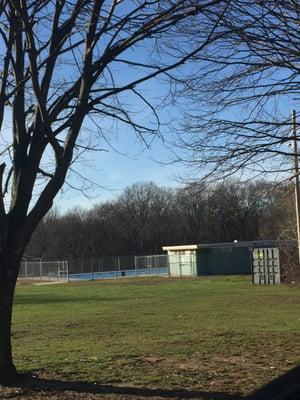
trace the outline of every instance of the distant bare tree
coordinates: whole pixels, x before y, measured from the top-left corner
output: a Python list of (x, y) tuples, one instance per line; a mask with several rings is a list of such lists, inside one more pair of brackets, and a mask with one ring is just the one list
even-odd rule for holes
[(265, 233), (269, 239), (274, 237), (274, 229), (269, 237), (266, 229), (266, 215), (272, 213), (273, 203), (271, 202), (272, 194), (265, 195), (272, 185), (262, 181), (242, 183), (231, 179), (227, 179), (222, 182), (208, 185), (200, 184), (191, 184), (180, 190), (178, 192), (176, 201), (184, 219), (184, 230), (187, 235), (187, 242), (199, 243), (204, 242), (220, 242), (238, 240), (252, 240), (262, 238)]
[(118, 223), (118, 229), (123, 232), (122, 239), (129, 254), (144, 254), (148, 252), (160, 252), (163, 244), (163, 238), (172, 223), (170, 216), (170, 211), (172, 207), (173, 197), (171, 193), (164, 189), (160, 188), (151, 181), (146, 183), (138, 183), (126, 188), (113, 205), (114, 214), (116, 218), (116, 226)]

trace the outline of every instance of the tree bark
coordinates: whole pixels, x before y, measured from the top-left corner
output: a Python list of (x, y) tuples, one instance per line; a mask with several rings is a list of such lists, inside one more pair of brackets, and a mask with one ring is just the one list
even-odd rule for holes
[(13, 362), (11, 340), (11, 326), (12, 316), (13, 298), (19, 267), (18, 262), (7, 261), (7, 258), (0, 254), (0, 382), (3, 383), (13, 381), (17, 376), (17, 371)]

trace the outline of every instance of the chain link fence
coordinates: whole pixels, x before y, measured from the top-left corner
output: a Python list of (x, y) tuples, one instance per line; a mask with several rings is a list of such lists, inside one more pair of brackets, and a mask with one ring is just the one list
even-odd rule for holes
[(79, 259), (69, 261), (69, 280), (97, 279), (112, 278), (155, 275), (168, 275), (168, 266), (167, 255), (153, 255), (151, 256), (131, 256), (109, 257), (103, 257)]
[(27, 281), (48, 282), (53, 282), (68, 281), (68, 261), (44, 261), (40, 260), (38, 261), (33, 261), (23, 260), (20, 269), (18, 277), (19, 280)]
[(168, 260), (167, 255), (152, 255), (150, 256), (131, 256), (109, 257), (85, 258), (66, 261), (44, 261), (37, 259), (34, 261), (23, 260), (19, 274), (19, 280), (27, 281), (46, 282), (53, 282), (83, 280), (142, 276), (168, 275)]

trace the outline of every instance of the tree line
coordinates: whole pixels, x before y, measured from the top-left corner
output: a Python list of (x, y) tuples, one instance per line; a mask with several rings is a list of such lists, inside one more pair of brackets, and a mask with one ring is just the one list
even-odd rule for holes
[(49, 259), (72, 259), (104, 256), (160, 254), (164, 245), (168, 245), (267, 239), (292, 239), (296, 238), (295, 225), (295, 215), (293, 203), (293, 187), (289, 185), (274, 187), (270, 182), (260, 181), (241, 183), (231, 179), (208, 186), (194, 184), (178, 189), (160, 187), (152, 182), (138, 183), (126, 188), (116, 199), (97, 204), (90, 210), (75, 208), (61, 216), (55, 208), (41, 221), (26, 250), (26, 254)]

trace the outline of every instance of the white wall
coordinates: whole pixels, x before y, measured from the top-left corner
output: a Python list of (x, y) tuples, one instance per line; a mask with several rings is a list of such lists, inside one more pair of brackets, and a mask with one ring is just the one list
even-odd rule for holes
[(169, 267), (170, 275), (175, 276), (194, 276), (197, 274), (196, 259), (196, 250), (179, 250), (173, 251), (168, 251), (169, 263)]

